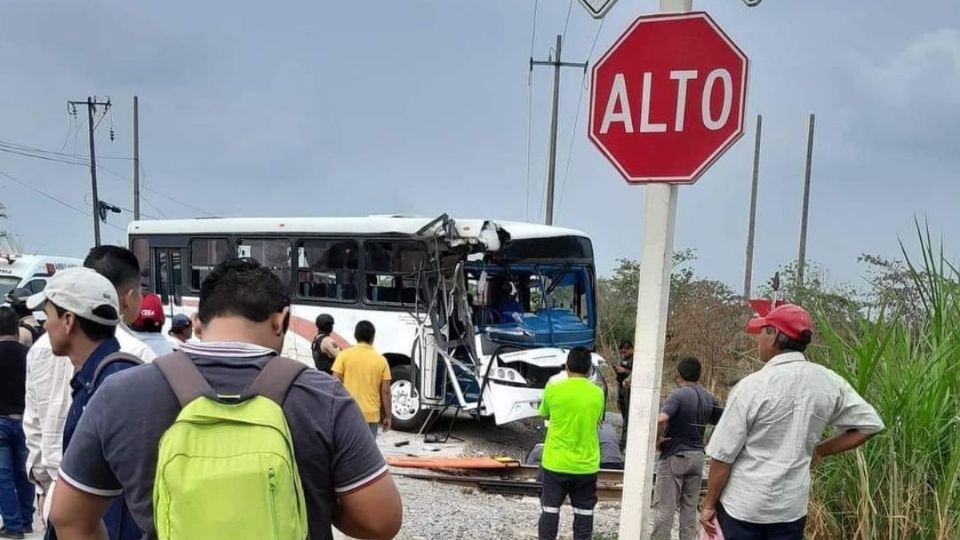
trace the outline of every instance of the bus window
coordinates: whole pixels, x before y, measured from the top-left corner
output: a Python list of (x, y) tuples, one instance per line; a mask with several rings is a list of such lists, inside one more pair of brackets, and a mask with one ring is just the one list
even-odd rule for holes
[(190, 286), (192, 291), (198, 291), (203, 281), (211, 272), (215, 266), (225, 261), (229, 257), (230, 245), (229, 240), (224, 238), (216, 239), (198, 239), (190, 240), (189, 254), (190, 258)]
[(352, 240), (305, 240), (298, 243), (298, 253), (297, 290), (300, 297), (336, 301), (355, 302), (358, 296), (359, 250), (357, 242)]
[(237, 253), (240, 258), (252, 258), (256, 260), (263, 266), (269, 269), (282, 280), (285, 285), (289, 285), (291, 274), (291, 247), (290, 240), (271, 238), (269, 239), (242, 239), (238, 241)]
[(426, 263), (426, 254), (421, 244), (414, 241), (368, 241), (364, 243), (365, 251), (365, 297), (368, 302), (407, 305), (413, 305), (417, 300), (417, 271), (423, 268)]
[(143, 290), (151, 290), (151, 283), (150, 278), (152, 270), (149, 246), (149, 242), (147, 238), (138, 238), (133, 240), (132, 245), (132, 250), (139, 261), (141, 272), (141, 286)]

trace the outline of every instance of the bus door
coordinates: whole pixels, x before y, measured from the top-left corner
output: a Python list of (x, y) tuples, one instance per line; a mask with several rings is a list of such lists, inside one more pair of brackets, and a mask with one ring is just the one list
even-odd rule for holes
[(155, 293), (159, 295), (165, 307), (165, 314), (168, 319), (172, 319), (174, 315), (183, 313), (183, 287), (182, 283), (183, 253), (182, 248), (153, 248), (153, 260)]

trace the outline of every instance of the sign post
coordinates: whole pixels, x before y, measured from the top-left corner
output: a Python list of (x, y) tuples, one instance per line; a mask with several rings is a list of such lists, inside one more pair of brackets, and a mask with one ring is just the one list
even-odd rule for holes
[(622, 510), (619, 535), (622, 540), (645, 540), (650, 537), (655, 451), (678, 193), (678, 184), (691, 184), (743, 134), (748, 59), (705, 13), (689, 13), (693, 0), (660, 0), (660, 14), (639, 17), (597, 63), (592, 72), (589, 137), (630, 184), (646, 184), (633, 370), (630, 385), (630, 404)]

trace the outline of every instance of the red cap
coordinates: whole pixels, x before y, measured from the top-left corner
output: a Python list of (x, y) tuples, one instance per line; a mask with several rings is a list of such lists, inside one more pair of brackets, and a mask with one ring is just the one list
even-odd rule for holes
[(140, 312), (138, 318), (133, 322), (132, 327), (139, 330), (146, 328), (147, 320), (153, 321), (153, 326), (162, 326), (164, 323), (164, 316), (162, 300), (157, 294), (150, 293), (143, 295), (140, 306)]
[(746, 326), (746, 332), (752, 334), (758, 334), (766, 327), (772, 327), (792, 339), (800, 340), (804, 331), (812, 331), (812, 321), (808, 312), (800, 306), (789, 304), (784, 304), (774, 309), (765, 315), (751, 319)]

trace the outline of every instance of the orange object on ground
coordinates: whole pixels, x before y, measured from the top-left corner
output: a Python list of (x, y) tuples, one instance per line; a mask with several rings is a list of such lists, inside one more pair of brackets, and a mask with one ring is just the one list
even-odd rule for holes
[(392, 466), (411, 468), (440, 469), (472, 469), (479, 470), (511, 468), (520, 466), (519, 461), (508, 458), (476, 457), (387, 457), (387, 463)]

